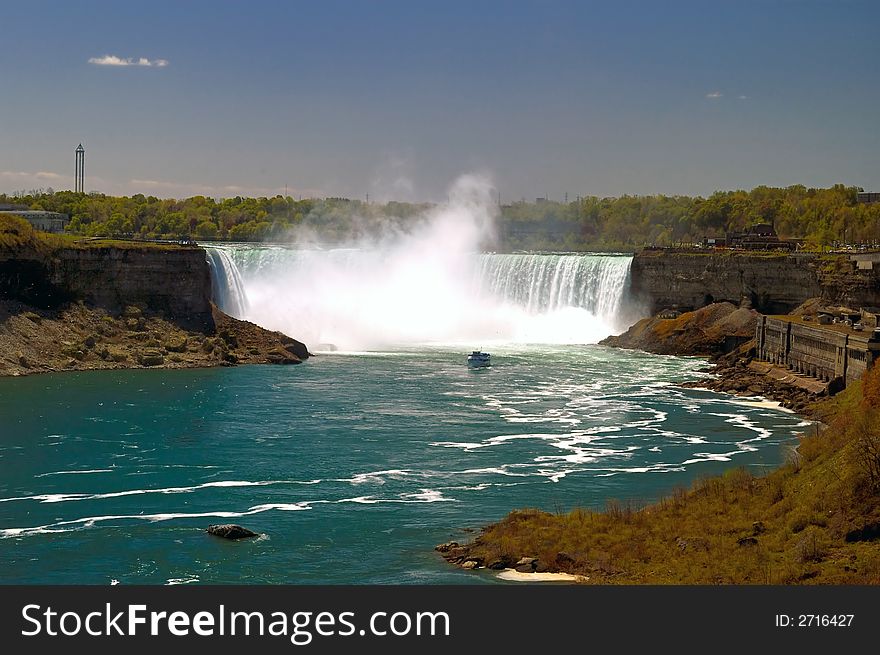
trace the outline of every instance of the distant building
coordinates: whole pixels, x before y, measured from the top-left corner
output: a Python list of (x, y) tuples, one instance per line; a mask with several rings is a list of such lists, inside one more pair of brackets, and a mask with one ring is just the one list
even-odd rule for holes
[(48, 232), (57, 233), (63, 233), (65, 228), (69, 221), (69, 215), (60, 213), (38, 210), (22, 210), (18, 209), (8, 210), (4, 210), (0, 209), (0, 214), (14, 215), (26, 219), (35, 229)]
[(727, 234), (725, 240), (727, 247), (736, 249), (757, 250), (774, 250), (778, 249), (793, 250), (797, 248), (797, 242), (790, 240), (784, 240), (779, 238), (772, 224), (766, 223), (759, 223), (751, 226), (742, 232), (732, 232)]
[(851, 255), (849, 259), (856, 263), (857, 270), (871, 270), (880, 269), (880, 253), (866, 253), (862, 254)]
[(540, 204), (548, 202), (548, 199), (545, 197), (536, 197), (535, 202), (535, 204)]
[(857, 202), (865, 204), (880, 203), (880, 192), (859, 192), (857, 195)]

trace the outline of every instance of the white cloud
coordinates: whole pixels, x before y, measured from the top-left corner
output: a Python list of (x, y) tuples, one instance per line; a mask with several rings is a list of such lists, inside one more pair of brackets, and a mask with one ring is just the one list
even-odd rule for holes
[[(261, 196), (273, 197), (284, 193), (284, 187), (268, 187), (230, 185), (214, 185), (199, 183), (184, 183), (156, 180), (131, 178), (126, 186), (126, 194), (141, 192), (163, 194), (167, 198), (169, 194), (178, 198), (199, 195), (210, 197), (227, 197), (238, 196), (257, 197)], [(288, 195), (295, 197), (299, 195), (306, 197), (321, 197), (325, 194), (320, 189), (296, 188), (290, 187), (287, 191)]]
[(719, 91), (714, 91), (707, 93), (705, 97), (709, 99), (716, 99), (721, 98), (723, 94)]
[(164, 67), (169, 64), (168, 60), (162, 59), (156, 59), (152, 60), (143, 57), (137, 58), (123, 58), (113, 55), (108, 54), (101, 57), (91, 57), (88, 62), (95, 65), (121, 67), (133, 66), (140, 67)]
[(51, 187), (56, 189), (72, 187), (73, 176), (63, 175), (48, 171), (32, 171), (0, 170), (0, 192), (8, 193), (36, 189), (45, 189)]
[[(198, 195), (215, 198), (241, 196), (248, 197), (273, 197), (285, 192), (284, 186), (274, 188), (270, 187), (235, 185), (214, 185), (202, 183), (185, 183), (148, 179), (130, 179), (126, 182), (89, 175), (86, 179), (87, 191), (96, 190), (112, 195), (131, 195), (137, 193), (151, 194), (166, 198), (183, 198)], [(51, 187), (55, 189), (72, 189), (74, 185), (73, 175), (68, 175), (47, 171), (0, 170), (0, 193), (9, 193), (18, 191)], [(299, 196), (316, 198), (325, 196), (323, 189), (290, 187), (286, 190), (291, 197)]]
[(60, 180), (66, 177), (53, 172), (40, 171), (36, 172), (14, 171), (0, 171), (0, 177), (8, 179), (16, 179), (29, 180), (33, 179), (38, 180)]
[(744, 100), (748, 98), (748, 96), (746, 95), (740, 95), (736, 97), (740, 100)]

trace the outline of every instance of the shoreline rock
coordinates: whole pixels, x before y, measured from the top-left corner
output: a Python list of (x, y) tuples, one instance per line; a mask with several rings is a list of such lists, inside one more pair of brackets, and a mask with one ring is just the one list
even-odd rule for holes
[(717, 377), (682, 382), (678, 385), (685, 388), (703, 388), (722, 393), (726, 393), (745, 398), (763, 397), (775, 402), (779, 402), (781, 406), (805, 417), (810, 417), (813, 413), (812, 405), (818, 401), (822, 395), (794, 385), (783, 382), (753, 367), (753, 360), (749, 355), (731, 362), (727, 360), (719, 361), (708, 371)]
[(640, 320), (621, 335), (609, 336), (598, 344), (612, 347), (642, 350), (656, 354), (668, 355), (717, 357), (735, 350), (754, 337), (758, 313), (751, 309), (736, 306), (728, 302), (711, 304), (691, 312), (681, 313), (670, 311)]
[[(792, 374), (787, 375), (778, 368), (768, 365), (761, 366), (754, 358), (754, 335), (758, 313), (746, 307), (737, 307), (731, 303), (723, 302), (708, 305), (692, 312), (680, 313), (671, 310), (639, 321), (622, 334), (606, 338), (599, 344), (613, 347), (642, 350), (656, 354), (684, 356), (701, 356), (709, 358), (710, 366), (699, 370), (713, 376), (694, 381), (682, 382), (678, 385), (687, 388), (702, 388), (743, 397), (763, 397), (780, 403), (782, 407), (806, 416), (812, 415), (812, 404), (828, 393), (823, 385)], [(816, 301), (808, 300), (791, 314), (807, 311)]]
[(244, 364), (298, 364), (310, 356), (306, 345), (281, 333), (264, 329), (252, 323), (232, 318), (213, 306), (210, 320), (203, 326), (193, 327), (191, 321), (168, 316), (141, 306), (129, 305), (117, 312), (79, 302), (67, 304), (55, 309), (40, 309), (16, 300), (0, 300), (0, 376), (16, 376), (63, 371), (136, 369), (159, 369), (206, 368)]

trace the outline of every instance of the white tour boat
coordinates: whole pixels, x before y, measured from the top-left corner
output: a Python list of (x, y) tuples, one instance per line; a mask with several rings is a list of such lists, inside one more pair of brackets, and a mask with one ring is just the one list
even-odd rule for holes
[(467, 358), (467, 363), (470, 368), (486, 367), (491, 365), (489, 353), (478, 351), (473, 351)]

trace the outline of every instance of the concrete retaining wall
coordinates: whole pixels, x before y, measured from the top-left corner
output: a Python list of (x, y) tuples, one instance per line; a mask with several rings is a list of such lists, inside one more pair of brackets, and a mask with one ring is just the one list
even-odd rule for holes
[(861, 377), (864, 373), (880, 356), (880, 338), (873, 332), (860, 332), (839, 328), (824, 327), (817, 324), (805, 325), (799, 317), (781, 317), (762, 316), (758, 319), (755, 335), (757, 358), (774, 364), (787, 366), (790, 370), (828, 382), (837, 381), (843, 386)]

